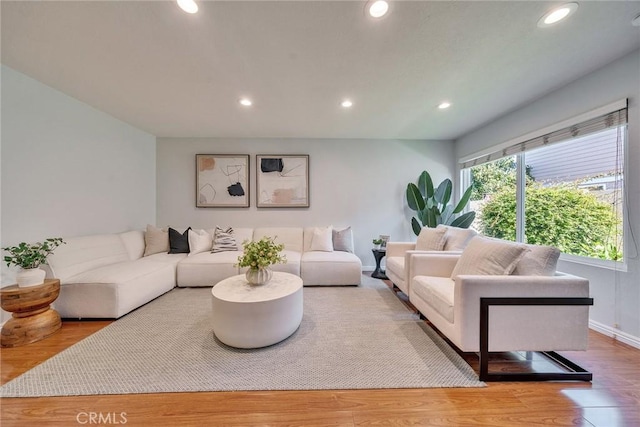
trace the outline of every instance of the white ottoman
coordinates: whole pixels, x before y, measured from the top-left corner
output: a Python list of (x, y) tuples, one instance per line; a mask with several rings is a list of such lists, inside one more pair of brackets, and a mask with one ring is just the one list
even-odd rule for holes
[(294, 333), (298, 328), (301, 322), (303, 314), (303, 282), (301, 278), (293, 274), (281, 272), (274, 272), (272, 279), (265, 285), (252, 285), (248, 284), (244, 275), (238, 275), (222, 280), (212, 288), (213, 331), (220, 341), (230, 346), (240, 348), (256, 348), (268, 346), (280, 342)]

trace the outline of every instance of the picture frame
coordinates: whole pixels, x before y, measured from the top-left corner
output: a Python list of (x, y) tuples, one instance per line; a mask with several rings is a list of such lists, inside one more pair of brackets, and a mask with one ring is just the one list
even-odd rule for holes
[(256, 155), (256, 181), (257, 185), (256, 198), (258, 208), (306, 208), (310, 207), (309, 186), (309, 155)]
[(238, 154), (196, 154), (196, 208), (216, 208), (221, 207), (246, 208), (250, 206), (250, 155)]

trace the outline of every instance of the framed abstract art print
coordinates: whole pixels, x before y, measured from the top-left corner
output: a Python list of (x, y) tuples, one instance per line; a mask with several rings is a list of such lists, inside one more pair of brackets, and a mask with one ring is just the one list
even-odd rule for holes
[(309, 195), (309, 155), (256, 155), (257, 207), (261, 208), (266, 207), (309, 207), (310, 202)]
[(206, 208), (213, 207), (250, 207), (249, 179), (249, 155), (242, 155), (196, 154), (196, 207)]

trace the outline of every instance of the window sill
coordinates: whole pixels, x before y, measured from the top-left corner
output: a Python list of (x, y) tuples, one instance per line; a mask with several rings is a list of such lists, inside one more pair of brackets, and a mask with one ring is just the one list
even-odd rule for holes
[(578, 264), (617, 271), (626, 272), (628, 271), (626, 263), (619, 261), (605, 260), (594, 258), (565, 254), (561, 254), (560, 261), (563, 261)]

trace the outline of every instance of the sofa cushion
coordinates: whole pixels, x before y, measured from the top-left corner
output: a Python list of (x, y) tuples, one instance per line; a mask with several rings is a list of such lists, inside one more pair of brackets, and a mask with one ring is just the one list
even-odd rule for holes
[(266, 236), (275, 238), (276, 243), (285, 245), (285, 250), (300, 252), (303, 250), (303, 229), (300, 227), (265, 227), (261, 228), (255, 228), (253, 235), (253, 240), (257, 241)]
[(207, 251), (188, 257), (179, 263), (177, 267), (177, 285), (180, 287), (195, 287), (212, 286), (221, 280), (239, 274), (239, 269), (237, 265), (237, 260), (238, 256), (242, 255), (242, 251), (227, 251), (212, 253)]
[(423, 227), (417, 239), (415, 248), (416, 250), (431, 251), (440, 251), (444, 249), (444, 245), (446, 240), (447, 229), (443, 227), (437, 228)]
[(425, 301), (443, 317), (448, 321), (454, 323), (454, 297), (455, 283), (453, 279), (447, 277), (415, 276), (412, 281), (411, 286), (412, 292)]
[(169, 253), (173, 254), (180, 253), (190, 253), (189, 246), (188, 234), (192, 227), (188, 227), (182, 234), (172, 228), (169, 228)]
[(140, 230), (134, 230), (126, 232), (120, 233), (120, 237), (122, 240), (129, 255), (129, 260), (134, 260), (142, 258), (145, 250), (145, 246), (144, 233)]
[(158, 271), (167, 272), (174, 278), (173, 266), (160, 262), (145, 260), (137, 260), (135, 261), (128, 261), (110, 264), (86, 271), (66, 279), (65, 282), (70, 284), (77, 283), (118, 283), (135, 282), (135, 280), (150, 275), (155, 275)]
[(234, 231), (231, 226), (226, 229), (216, 226), (211, 251), (213, 253), (229, 251), (238, 251), (239, 249), (238, 244), (234, 235)]
[[(118, 318), (164, 293), (172, 289), (176, 284), (175, 266), (167, 263), (152, 261), (152, 256), (132, 261), (128, 261), (107, 265), (83, 272), (68, 279), (62, 284), (59, 298), (54, 302), (54, 306), (63, 318)], [(168, 254), (157, 254), (162, 257)]]
[(147, 225), (145, 236), (145, 245), (144, 256), (146, 256), (158, 253), (165, 252), (165, 253), (169, 252), (169, 240), (168, 231), (164, 229), (160, 229), (152, 225)]
[(47, 257), (47, 261), (52, 271), (53, 277), (60, 279), (62, 283), (67, 278), (97, 268), (107, 265), (130, 260), (129, 254), (121, 238), (118, 234), (107, 234), (103, 235), (94, 235), (68, 238), (64, 238), (67, 244), (59, 246), (54, 253)]
[(310, 249), (312, 251), (316, 251), (333, 252), (333, 238), (332, 227), (330, 226), (328, 227), (316, 227), (313, 232)]
[(463, 251), (452, 273), (452, 279), (461, 274), (474, 275), (507, 275), (512, 273), (517, 263), (521, 260), (528, 248), (523, 244), (480, 236), (474, 237)]
[(321, 251), (307, 251), (302, 254), (300, 274), (303, 280), (305, 286), (334, 285), (358, 285), (361, 283), (362, 267), (360, 259), (354, 254), (342, 251), (325, 252)]
[(463, 250), (474, 236), (478, 233), (471, 229), (465, 229), (457, 227), (446, 226), (441, 224), (437, 227), (446, 229), (446, 234), (444, 248), (445, 251), (456, 251)]
[(162, 253), (154, 254), (143, 258), (138, 260), (140, 262), (144, 261), (165, 263), (166, 264), (175, 266), (177, 264), (188, 256), (188, 254), (171, 254), (164, 252)]
[(549, 246), (531, 245), (526, 245), (529, 250), (525, 254), (521, 260), (517, 264), (513, 272), (514, 275), (552, 276), (555, 274), (557, 264), (560, 254), (560, 250), (557, 248)]
[[(286, 258), (286, 263), (280, 264), (275, 264), (271, 266), (271, 270), (276, 271), (285, 272), (300, 276), (301, 266), (301, 256), (302, 254), (298, 251), (294, 251), (285, 249), (281, 252)], [(241, 273), (245, 273), (246, 269), (241, 269)]]
[(353, 237), (352, 227), (347, 227), (347, 228), (340, 230), (333, 229), (332, 234), (333, 247), (334, 251), (342, 251), (352, 253), (354, 252)]
[(211, 250), (212, 244), (212, 237), (207, 231), (203, 230), (188, 230), (189, 256), (192, 256), (196, 254)]

